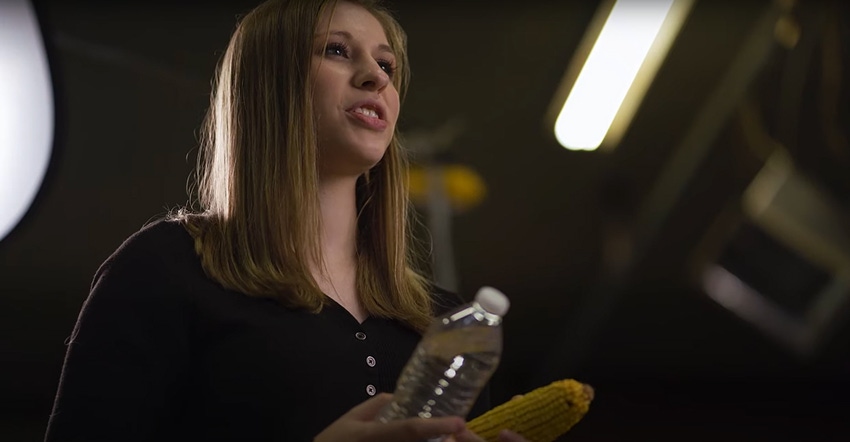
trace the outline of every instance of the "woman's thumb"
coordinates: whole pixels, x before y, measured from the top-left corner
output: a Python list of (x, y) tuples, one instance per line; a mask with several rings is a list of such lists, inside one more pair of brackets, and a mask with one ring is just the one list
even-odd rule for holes
[(362, 420), (373, 420), (384, 406), (388, 405), (392, 401), (393, 395), (388, 393), (381, 393), (377, 395), (351, 409), (346, 415)]

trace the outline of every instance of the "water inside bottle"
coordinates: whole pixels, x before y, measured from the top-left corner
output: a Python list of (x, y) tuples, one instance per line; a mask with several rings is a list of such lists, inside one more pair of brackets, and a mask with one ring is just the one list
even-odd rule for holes
[(481, 390), (497, 367), (501, 352), (501, 336), (497, 330), (489, 327), (472, 327), (463, 329), (448, 330), (425, 337), (412, 356), (410, 361), (401, 375), (393, 402), (383, 410), (379, 419), (384, 421), (417, 416), (424, 418), (447, 416), (457, 416), (466, 417)]

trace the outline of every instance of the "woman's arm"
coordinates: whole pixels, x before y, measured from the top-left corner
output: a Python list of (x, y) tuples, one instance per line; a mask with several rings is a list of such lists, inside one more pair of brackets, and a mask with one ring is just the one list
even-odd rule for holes
[(57, 394), (44, 441), (129, 441), (158, 439), (170, 427), (178, 403), (181, 377), (187, 365), (189, 350), (186, 297), (171, 281), (161, 261), (155, 254), (140, 247), (125, 244), (103, 264), (96, 274), (90, 295), (83, 306), (69, 343)]

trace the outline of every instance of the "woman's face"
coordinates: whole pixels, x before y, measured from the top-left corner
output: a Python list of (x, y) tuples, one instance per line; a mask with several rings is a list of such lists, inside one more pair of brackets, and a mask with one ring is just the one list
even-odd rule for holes
[(399, 95), (391, 81), (396, 61), (380, 22), (367, 10), (357, 5), (343, 1), (338, 3), (334, 11), (321, 17), (315, 37), (312, 70), (314, 81), (313, 103), (317, 118), (320, 170), (323, 176), (358, 176), (373, 167), (383, 156), (392, 138), (399, 113)]

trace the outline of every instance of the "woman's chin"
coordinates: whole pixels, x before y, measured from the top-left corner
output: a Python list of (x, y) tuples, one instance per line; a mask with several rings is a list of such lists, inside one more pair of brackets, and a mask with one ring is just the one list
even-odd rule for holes
[(324, 177), (334, 176), (341, 177), (347, 176), (352, 177), (358, 177), (373, 169), (381, 160), (382, 156), (375, 155), (369, 156), (363, 156), (354, 157), (347, 160), (333, 165), (327, 163), (322, 169)]

